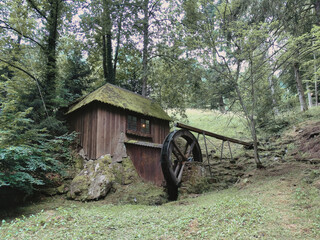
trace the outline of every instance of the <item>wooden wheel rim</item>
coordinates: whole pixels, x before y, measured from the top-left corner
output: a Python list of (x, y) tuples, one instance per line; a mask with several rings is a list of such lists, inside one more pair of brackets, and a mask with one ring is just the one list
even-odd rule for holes
[[(195, 161), (202, 162), (202, 157), (201, 150), (199, 144), (197, 140), (191, 132), (187, 130), (177, 130), (169, 133), (164, 142), (161, 152), (161, 165), (164, 176), (167, 183), (167, 187), (176, 188), (180, 186), (184, 164), (188, 161)], [(178, 146), (177, 141), (181, 138), (186, 144), (181, 150), (181, 146)]]

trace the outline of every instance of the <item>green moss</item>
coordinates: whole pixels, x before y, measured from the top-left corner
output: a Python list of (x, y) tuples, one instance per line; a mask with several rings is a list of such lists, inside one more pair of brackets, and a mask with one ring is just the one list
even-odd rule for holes
[[(87, 199), (88, 185), (88, 181), (87, 176), (83, 175), (77, 175), (73, 180), (73, 185), (76, 189), (74, 190), (72, 194), (70, 193), (72, 192), (68, 192), (68, 198), (76, 199), (74, 198), (76, 198), (79, 200)], [(80, 196), (80, 199), (78, 199), (77, 196)]]
[(112, 163), (112, 159), (110, 155), (108, 153), (106, 156), (105, 154), (102, 158), (101, 157), (98, 161), (104, 164), (105, 165), (111, 164)]
[(113, 163), (112, 167), (112, 171), (114, 175), (115, 182), (119, 184), (122, 184), (123, 180), (123, 171), (122, 167), (120, 163)]
[(57, 187), (57, 192), (60, 194), (66, 193), (66, 188), (65, 184), (60, 185), (62, 186)]
[(170, 121), (172, 120), (168, 115), (161, 107), (158, 103), (151, 101), (151, 100), (127, 90), (118, 87), (110, 84), (106, 84), (93, 92), (82, 98), (77, 102), (70, 107), (67, 113), (68, 114), (94, 101), (97, 101), (108, 104), (128, 110), (129, 110), (149, 116)]
[(87, 177), (84, 175), (77, 175), (73, 180), (74, 182), (79, 183), (80, 183), (79, 188), (79, 189), (83, 190), (81, 189), (86, 189), (87, 187)]
[(121, 185), (117, 184), (113, 186), (116, 187), (116, 191), (106, 197), (105, 201), (108, 203), (119, 204), (126, 204), (151, 205), (161, 205), (168, 202), (168, 197), (163, 187), (159, 187), (151, 183), (139, 181), (137, 181), (133, 184), (125, 185)]
[(112, 166), (113, 173), (115, 177), (115, 182), (123, 185), (127, 185), (132, 183), (139, 179), (139, 177), (131, 160), (129, 159), (131, 158), (123, 158), (122, 161), (123, 159), (122, 163), (113, 163)]
[(80, 156), (78, 155), (74, 160), (74, 166), (76, 171), (79, 172), (83, 169), (84, 165), (84, 159)]
[(128, 140), (127, 143), (134, 144), (138, 143), (140, 141), (134, 140)]
[(47, 189), (43, 189), (42, 192), (43, 193), (46, 195), (51, 196), (53, 196), (57, 194), (58, 193), (57, 188), (45, 188)]
[(133, 182), (139, 178), (139, 177), (133, 164), (130, 158), (123, 158), (122, 166), (123, 168), (123, 184), (129, 184)]

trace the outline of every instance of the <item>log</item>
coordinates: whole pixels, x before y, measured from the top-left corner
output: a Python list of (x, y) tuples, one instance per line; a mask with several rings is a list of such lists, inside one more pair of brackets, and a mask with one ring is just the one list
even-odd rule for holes
[(252, 147), (253, 145), (253, 143), (251, 142), (247, 142), (239, 140), (224, 136), (214, 133), (210, 132), (197, 128), (180, 123), (176, 123), (175, 126), (181, 128), (186, 129), (190, 131), (196, 132), (202, 134), (204, 134), (211, 137), (225, 141), (227, 141), (242, 145), (246, 146), (247, 147)]

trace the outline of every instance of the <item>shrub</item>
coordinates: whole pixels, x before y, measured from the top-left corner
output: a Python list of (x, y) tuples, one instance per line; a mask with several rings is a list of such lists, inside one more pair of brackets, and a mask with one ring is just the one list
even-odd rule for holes
[(25, 192), (26, 194), (30, 194), (34, 191), (36, 186), (43, 185), (49, 183), (50, 179), (46, 177), (48, 173), (56, 173), (60, 175), (64, 174), (63, 170), (66, 162), (70, 159), (69, 147), (70, 139), (73, 139), (73, 134), (69, 135), (66, 135), (49, 140), (39, 142), (28, 145), (20, 145), (0, 148), (0, 187), (7, 186)]

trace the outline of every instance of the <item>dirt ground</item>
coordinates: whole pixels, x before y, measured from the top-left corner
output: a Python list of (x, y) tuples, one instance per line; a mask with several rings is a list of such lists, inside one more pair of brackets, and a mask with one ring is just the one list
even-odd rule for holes
[(291, 137), (297, 147), (296, 149), (292, 151), (291, 155), (295, 157), (295, 158), (299, 160), (308, 159), (314, 159), (315, 161), (320, 160), (320, 123), (319, 121), (313, 122), (306, 122), (302, 124), (296, 128), (291, 132)]

